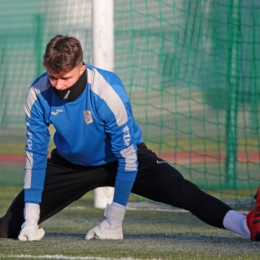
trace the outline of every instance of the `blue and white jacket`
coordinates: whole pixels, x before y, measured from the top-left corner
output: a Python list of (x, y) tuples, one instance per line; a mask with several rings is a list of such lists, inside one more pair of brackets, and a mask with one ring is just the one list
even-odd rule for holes
[(26, 160), (24, 186), (25, 202), (40, 203), (43, 189), (46, 171), (48, 148), (50, 137), (48, 126), (52, 123), (56, 131), (54, 135), (54, 140), (58, 153), (68, 161), (75, 164), (85, 166), (97, 166), (118, 160), (118, 170), (116, 178), (114, 201), (121, 204), (126, 205), (138, 169), (137, 154), (137, 144), (142, 143), (141, 134), (141, 130), (134, 120), (131, 106), (127, 94), (121, 81), (115, 73), (99, 69), (90, 65), (86, 65), (87, 85), (84, 91), (76, 100), (68, 102), (57, 97), (49, 83), (47, 72), (38, 77), (29, 89), (27, 93), (25, 106), (27, 130)]

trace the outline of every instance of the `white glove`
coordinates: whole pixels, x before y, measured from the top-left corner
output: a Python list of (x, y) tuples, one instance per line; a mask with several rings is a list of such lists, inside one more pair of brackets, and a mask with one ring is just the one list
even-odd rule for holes
[(108, 203), (104, 213), (104, 216), (108, 217), (95, 227), (88, 231), (86, 235), (85, 239), (89, 240), (93, 238), (102, 239), (112, 239), (116, 240), (123, 239), (122, 222), (123, 222), (126, 210), (126, 207), (114, 202), (110, 205)]
[(45, 232), (42, 228), (40, 230), (38, 224), (38, 223), (40, 212), (40, 206), (37, 204), (29, 203), (25, 203), (24, 214), (25, 221), (22, 226), (21, 229), (18, 239), (21, 241), (27, 241), (39, 240), (44, 236)]

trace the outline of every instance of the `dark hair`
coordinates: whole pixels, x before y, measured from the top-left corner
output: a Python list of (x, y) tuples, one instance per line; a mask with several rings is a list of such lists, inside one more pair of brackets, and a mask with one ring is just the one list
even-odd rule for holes
[(79, 41), (75, 38), (71, 36), (57, 35), (49, 41), (46, 47), (45, 53), (43, 57), (43, 65), (47, 71), (51, 71), (51, 72), (56, 74), (65, 73), (71, 71), (75, 67), (81, 63), (83, 64), (83, 53), (81, 45)]

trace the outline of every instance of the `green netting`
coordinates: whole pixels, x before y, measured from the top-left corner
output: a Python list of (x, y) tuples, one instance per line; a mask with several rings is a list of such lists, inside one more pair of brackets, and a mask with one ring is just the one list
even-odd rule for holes
[[(120, 76), (124, 83), (132, 103), (136, 120), (142, 127), (144, 141), (155, 151), (177, 168), (185, 177), (194, 182), (203, 189), (234, 205), (250, 203), (260, 181), (259, 161), (260, 161), (259, 140), (260, 62), (260, 3), (256, 0), (134, 0), (114, 0), (115, 44), (115, 72)], [(25, 131), (23, 105), (25, 92), (35, 77), (42, 72), (41, 59), (46, 44), (50, 38), (57, 34), (72, 34), (81, 40), (85, 54), (85, 63), (92, 63), (91, 14), (91, 1), (47, 0), (37, 1), (1, 0), (0, 7), (0, 135), (0, 184), (9, 185), (13, 179), (23, 180), (23, 151)]]

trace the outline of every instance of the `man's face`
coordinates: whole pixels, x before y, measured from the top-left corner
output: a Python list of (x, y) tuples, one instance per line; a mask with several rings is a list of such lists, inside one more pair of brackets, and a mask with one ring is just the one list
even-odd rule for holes
[(72, 69), (71, 71), (64, 73), (57, 74), (53, 74), (52, 72), (47, 71), (48, 76), (50, 84), (58, 90), (63, 90), (68, 88), (75, 84), (79, 78), (86, 69), (86, 66), (80, 64)]

